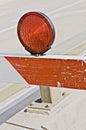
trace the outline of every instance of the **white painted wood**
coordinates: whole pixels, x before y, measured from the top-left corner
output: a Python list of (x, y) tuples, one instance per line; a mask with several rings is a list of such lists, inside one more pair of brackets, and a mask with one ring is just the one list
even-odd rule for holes
[[(5, 125), (1, 125), (0, 128), (1, 130), (5, 129), (3, 130), (26, 130), (26, 128), (19, 127), (14, 125), (8, 124), (3, 124)], [(30, 128), (29, 130), (31, 130)]]
[[(49, 130), (65, 130), (69, 129), (72, 130), (76, 130), (81, 129), (79, 130), (86, 129), (86, 119), (85, 121), (86, 113), (86, 102), (82, 102), (86, 100), (86, 91), (80, 91), (67, 89), (67, 90), (64, 89), (63, 91), (65, 92), (66, 96), (62, 101), (58, 103), (56, 107), (54, 107), (53, 112), (51, 110), (51, 114), (47, 115), (46, 115), (35, 113), (24, 112), (24, 110), (20, 112), (13, 117), (9, 120), (6, 122), (14, 124), (16, 127), (16, 125), (20, 125), (22, 127), (26, 126), (24, 127), (32, 128), (38, 130), (43, 130), (43, 127)], [(6, 125), (7, 124), (3, 124), (1, 128), (1, 130), (4, 130), (4, 125)], [(20, 128), (16, 129), (18, 130)], [(10, 129), (10, 126), (9, 127)]]
[(18, 112), (27, 106), (33, 101), (34, 101), (40, 97), (39, 88), (38, 86), (30, 86), (26, 84), (15, 84), (11, 85), (9, 83), (7, 87), (3, 86), (6, 87), (0, 91), (1, 95), (0, 102), (1, 100), (0, 105), (0, 124), (4, 122)]
[(48, 103), (55, 104), (60, 100), (61, 100), (62, 96), (62, 90), (59, 88), (54, 87), (56, 88), (52, 87), (46, 86), (40, 86), (40, 90), (42, 102), (44, 103)]

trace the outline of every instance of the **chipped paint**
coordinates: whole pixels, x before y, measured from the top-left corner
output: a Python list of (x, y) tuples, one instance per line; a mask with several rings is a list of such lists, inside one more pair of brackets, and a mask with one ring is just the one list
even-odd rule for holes
[(86, 89), (86, 70), (86, 64), (83, 59), (81, 60), (77, 59), (63, 59), (55, 58), (57, 59), (49, 58), (40, 58), (38, 57), (34, 58), (28, 57), (29, 58), (19, 57), (5, 57), (14, 67), (22, 76), (29, 84), (52, 86), (57, 86), (57, 82), (60, 82), (62, 87), (68, 88), (85, 89)]

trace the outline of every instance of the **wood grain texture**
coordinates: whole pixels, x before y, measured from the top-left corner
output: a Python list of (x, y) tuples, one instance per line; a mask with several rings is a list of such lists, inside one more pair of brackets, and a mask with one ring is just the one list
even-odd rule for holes
[(13, 57), (5, 57), (11, 64), (20, 74), (29, 84), (41, 85), (48, 86), (52, 86), (56, 87), (58, 82), (60, 82), (62, 87), (67, 88), (84, 89), (86, 89), (86, 62), (84, 60), (68, 59), (64, 59), (52, 58), (54, 59), (48, 58), (35, 58)]

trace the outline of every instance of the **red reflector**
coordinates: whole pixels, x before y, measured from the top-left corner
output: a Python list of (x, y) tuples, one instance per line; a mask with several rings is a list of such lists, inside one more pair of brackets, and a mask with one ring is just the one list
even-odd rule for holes
[(45, 52), (50, 49), (51, 46), (54, 40), (55, 34), (54, 26), (53, 25), (51, 21), (45, 14), (38, 12), (29, 12), (25, 14), (24, 14), (19, 21), (18, 24), (17, 30), (19, 39), (22, 44), (25, 48), (26, 50), (33, 54), (41, 54)]

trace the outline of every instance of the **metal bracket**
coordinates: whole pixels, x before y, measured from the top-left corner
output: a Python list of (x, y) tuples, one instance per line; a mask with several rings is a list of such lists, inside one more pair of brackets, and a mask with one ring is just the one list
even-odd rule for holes
[(33, 113), (44, 114), (42, 115), (47, 114), (48, 115), (52, 112), (53, 112), (54, 109), (55, 111), (55, 106), (65, 97), (65, 93), (64, 95), (63, 92), (61, 88), (59, 87), (60, 88), (56, 87), (58, 88), (54, 87), (44, 86), (40, 86), (41, 101), (42, 102), (35, 102), (31, 103), (29, 107), (27, 109), (26, 108), (24, 112), (28, 112)]

